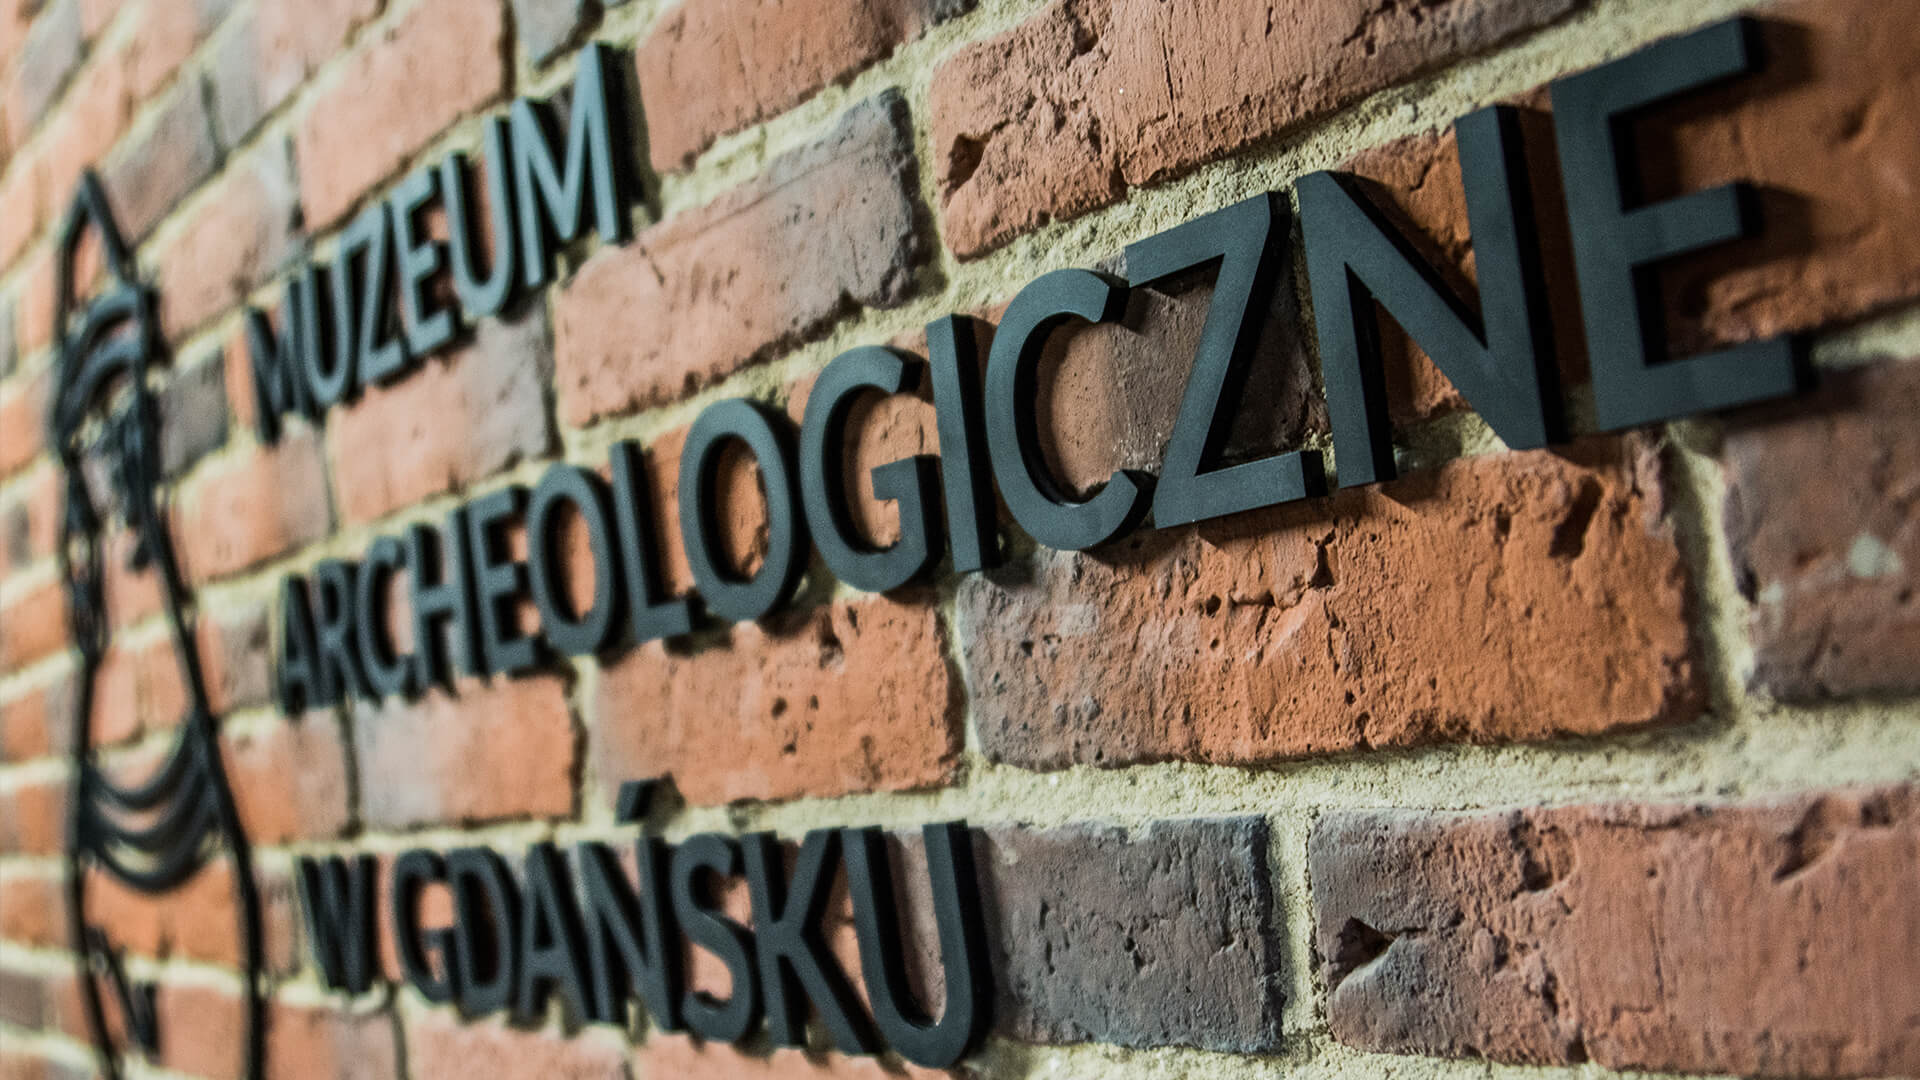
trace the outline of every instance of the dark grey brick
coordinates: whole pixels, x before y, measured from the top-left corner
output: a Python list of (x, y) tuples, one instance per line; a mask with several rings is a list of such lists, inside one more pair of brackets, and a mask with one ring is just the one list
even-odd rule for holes
[(170, 477), (182, 474), (201, 458), (224, 444), (228, 431), (228, 406), (224, 383), (224, 367), (217, 353), (197, 365), (177, 371), (162, 392), (160, 397), (161, 429), (160, 441), (163, 473)]
[(179, 80), (166, 97), (158, 118), (123, 146), (104, 169), (104, 180), (124, 234), (137, 244), (186, 196), (216, 172), (220, 161), (202, 87), (196, 79)]
[(21, 50), (8, 92), (15, 143), (21, 143), (44, 116), (84, 57), (84, 41), (78, 0), (56, 0), (41, 11), (28, 33)]

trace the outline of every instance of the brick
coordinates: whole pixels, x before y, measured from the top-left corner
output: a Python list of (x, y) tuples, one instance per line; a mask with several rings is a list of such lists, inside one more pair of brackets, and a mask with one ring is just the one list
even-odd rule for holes
[(55, 948), (66, 942), (65, 909), (63, 881), (58, 873), (47, 873), (22, 867), (9, 869), (0, 866), (0, 936), (11, 943), (39, 948)]
[(66, 649), (68, 645), (68, 609), (64, 586), (58, 579), (49, 578), (34, 584), (10, 586), (0, 601), (0, 670), (12, 671)]
[(575, 43), (591, 23), (598, 10), (596, 0), (511, 0), (515, 36), (531, 63), (537, 67), (545, 64), (559, 55), (570, 45)]
[(159, 1028), (173, 1037), (163, 1037), (154, 1061), (165, 1069), (213, 1080), (241, 1080), (245, 1076), (246, 1008), (237, 987), (169, 980), (160, 982), (155, 1007)]
[(19, 471), (44, 450), (49, 375), (44, 372), (30, 379), (0, 390), (0, 478), (8, 477)]
[(233, 147), (244, 141), (266, 117), (276, 111), (350, 36), (382, 9), (385, 0), (311, 0), (305, 3), (257, 5), (241, 13), (238, 27), (214, 47), (208, 74), (217, 132), (222, 146)]
[(795, 614), (777, 626), (739, 623), (718, 642), (690, 654), (652, 642), (606, 668), (596, 696), (597, 721), (590, 734), (597, 773), (610, 781), (670, 776), (681, 794), (696, 805), (922, 788), (944, 784), (957, 767), (961, 744), (961, 722), (937, 611), (924, 599), (905, 602), (878, 598)]
[(0, 761), (19, 762), (67, 752), (73, 702), (73, 675), (71, 671), (62, 672), (0, 701)]
[(171, 478), (181, 476), (195, 463), (225, 444), (228, 432), (228, 401), (225, 386), (225, 366), (221, 356), (213, 356), (191, 367), (176, 372), (159, 394), (161, 470), (164, 476)]
[(437, 689), (414, 703), (396, 699), (377, 704), (356, 703), (352, 739), (364, 823), (367, 828), (400, 829), (429, 825), (488, 822), (518, 818), (555, 819), (573, 815), (577, 761), (574, 726), (563, 683), (556, 677), (542, 675), (485, 685), (468, 679), (453, 696)]
[(65, 832), (64, 809), (67, 792), (66, 781), (58, 779), (34, 779), (18, 781), (0, 789), (0, 854), (55, 855), (61, 850)]
[[(41, 154), (15, 155), (5, 163), (5, 175), (0, 180), (0, 204), (9, 207), (9, 213), (0, 217), (0, 269), (9, 268), (17, 261), (48, 219), (48, 196), (45, 169)], [(9, 328), (6, 344), (0, 345), (0, 351), (12, 352), (12, 335)]]
[(913, 290), (911, 269), (924, 252), (914, 224), (912, 142), (904, 98), (890, 90), (851, 108), (822, 140), (775, 158), (763, 175), (705, 206), (646, 229), (631, 245), (605, 249), (588, 261), (554, 301), (556, 378), (564, 422), (580, 426), (598, 417), (674, 401), (792, 343), (815, 336), (853, 307), (897, 307)]
[[(12, 295), (0, 296), (0, 380), (12, 376), (18, 365), (18, 352), (14, 329), (14, 301)], [(4, 248), (8, 241), (0, 236), (0, 270), (11, 260), (4, 256)], [(0, 200), (5, 198), (5, 191), (0, 189)]]
[(44, 155), (49, 203), (57, 213), (51, 224), (57, 224), (75, 196), (82, 173), (102, 161), (131, 121), (136, 101), (129, 80), (131, 61), (129, 44), (99, 51), (69, 91), (48, 124)]
[(333, 839), (347, 830), (351, 817), (348, 759), (350, 751), (338, 721), (331, 713), (316, 710), (292, 721), (277, 719), (240, 734), (228, 733), (223, 736), (224, 755), (241, 820), (252, 843), (268, 845)]
[(1909, 418), (1920, 403), (1920, 363), (1901, 362), (1825, 377), (1817, 396), (1745, 412), (1730, 424), (1724, 445), (1728, 479), (1726, 529), (1741, 586), (1754, 603), (1750, 626), (1755, 654), (1752, 683), (1778, 696), (1796, 700), (1920, 689), (1920, 612), (1912, 602), (1920, 569), (1920, 516), (1911, 501), (1920, 479), (1920, 446), (1912, 437)]
[(112, 22), (124, 6), (130, 6), (126, 0), (79, 0), (80, 16), (83, 37), (88, 41), (96, 40)]
[(113, 746), (143, 735), (180, 727), (190, 709), (184, 676), (169, 633), (157, 627), (130, 644), (123, 639), (110, 646), (95, 677), (90, 743), (95, 746)]
[(689, 1036), (657, 1033), (643, 1046), (636, 1048), (633, 1055), (639, 1077), (675, 1077), (679, 1080), (885, 1080), (904, 1076), (910, 1080), (937, 1080), (957, 1073), (892, 1063), (875, 1057), (854, 1057), (831, 1053), (815, 1057), (800, 1049), (776, 1048), (765, 1056), (753, 1056), (730, 1044), (702, 1044)]
[[(139, 6), (133, 33), (132, 84), (136, 95), (143, 99), (153, 96), (208, 37), (232, 8), (236, 0), (147, 0)], [(199, 97), (199, 88), (195, 79), (193, 91)]]
[(158, 253), (162, 329), (170, 340), (183, 340), (191, 331), (240, 302), (253, 289), (261, 285), (298, 253), (302, 240), (295, 182), (283, 143), (273, 139), (229, 167), (180, 232)]
[(1175, 1045), (1238, 1053), (1269, 1053), (1279, 1049), (1283, 951), (1267, 859), (1268, 831), (1258, 818), (1164, 821), (1131, 833), (1119, 827), (1085, 824), (1047, 830), (1007, 827), (984, 829), (976, 842), (976, 862), (983, 880), (996, 986), (996, 1032), (1022, 1041), (1056, 1043), (1093, 1041), (1138, 1047)]
[(237, 573), (328, 535), (332, 524), (324, 466), (317, 436), (308, 431), (286, 432), (279, 444), (208, 463), (187, 486), (174, 530), (189, 578), (202, 582)]
[[(23, 280), (16, 295), (15, 325), (18, 354), (21, 359), (28, 359), (52, 342), (55, 299), (55, 282), (54, 252), (51, 245), (43, 245), (24, 261), (21, 273)], [(63, 198), (60, 203), (63, 212), (66, 204)]]
[(646, 104), (649, 151), (654, 168), (664, 172), (685, 168), (720, 135), (737, 131), (793, 107), (831, 83), (842, 83), (936, 23), (971, 9), (973, 0), (801, 0), (769, 5), (746, 0), (722, 0), (716, 3), (682, 4), (668, 11), (636, 51), (640, 99)]
[(0, 545), (0, 564), (10, 572), (19, 572), (35, 562), (53, 556), (58, 543), (64, 502), (62, 474), (51, 462), (33, 472), (12, 490), (0, 506), (0, 532), (4, 532), (4, 541)]
[(40, 976), (16, 969), (0, 967), (0, 1022), (31, 1030), (38, 1029), (47, 1023), (50, 1008), (48, 987)]
[(493, 1022), (462, 1024), (455, 1019), (437, 1012), (410, 1018), (405, 1026), (405, 1056), (409, 1076), (416, 1080), (462, 1080), (479, 1075), (537, 1075), (555, 1080), (626, 1079), (624, 1039), (609, 1031), (596, 1029), (567, 1038), (536, 1031), (518, 1030)]
[(1308, 845), (1316, 939), (1328, 991), (1326, 1015), (1335, 1038), (1365, 1050), (1462, 1056), (1528, 1064), (1592, 1062), (1605, 1068), (1817, 1077), (1908, 1074), (1920, 1065), (1920, 920), (1906, 871), (1920, 845), (1920, 800), (1904, 785), (1727, 805), (1609, 804), (1460, 814), (1389, 810), (1332, 812), (1317, 822)]
[(190, 193), (215, 174), (221, 158), (214, 141), (204, 93), (197, 81), (183, 81), (166, 94), (157, 116), (137, 134), (123, 143), (103, 170), (102, 179), (122, 233), (129, 243), (138, 244)]
[[(175, 890), (158, 896), (141, 892), (96, 869), (85, 883), (88, 924), (105, 930), (115, 947), (152, 960), (182, 959), (238, 971), (244, 967), (243, 925), (235, 894), (232, 860), (224, 855), (215, 858)], [(299, 942), (295, 928), (301, 916), (291, 880), (285, 875), (256, 870), (255, 877), (264, 934), (262, 959), (266, 972), (277, 976), (291, 973), (299, 967)], [(64, 919), (64, 899), (59, 909)]]
[[(131, 626), (161, 612), (164, 601), (160, 577), (150, 569), (134, 569), (130, 561), (136, 542), (131, 531), (120, 525), (110, 525), (104, 544), (104, 596), (109, 622), (116, 628)], [(177, 533), (175, 539), (176, 552), (180, 551)]]
[(545, 455), (556, 443), (545, 391), (552, 372), (552, 346), (543, 311), (534, 306), (512, 323), (483, 320), (473, 341), (446, 359), (426, 359), (418, 370), (390, 386), (370, 388), (360, 401), (329, 416), (327, 438), (337, 501), (345, 522), (366, 523), (445, 491), (460, 489), (518, 463)]
[(1439, 0), (1414, 7), (1345, 0), (1308, 4), (1240, 4), (1222, 0), (1169, 6), (1143, 0), (1060, 0), (1008, 32), (962, 48), (936, 70), (931, 91), (933, 143), (947, 244), (964, 258), (979, 255), (1022, 233), (1114, 203), (1131, 187), (1162, 180), (1330, 113), (1364, 96), (1563, 16), (1580, 5), (1580, 0)]
[[(1561, 737), (1691, 720), (1702, 706), (1687, 627), (1684, 570), (1664, 509), (1657, 454), (1638, 441), (1595, 440), (1558, 452), (1509, 453), (1459, 460), (1382, 487), (1358, 489), (1182, 530), (1140, 533), (1098, 553), (1040, 552), (1009, 568), (961, 581), (958, 601), (967, 683), (984, 751), (991, 759), (1037, 768), (1176, 760), (1243, 764), (1365, 748)], [(1154, 672), (1153, 678), (1114, 678), (1132, 671)]]
[(79, 0), (54, 0), (41, 11), (27, 32), (17, 64), (11, 69), (6, 101), (9, 128), (16, 144), (24, 143), (27, 136), (39, 123), (85, 57)]
[[(400, 171), (411, 156), (461, 117), (506, 96), (511, 77), (504, 6), (501, 0), (424, 0), (374, 40), (362, 42), (345, 61), (337, 75), (318, 91), (297, 125), (296, 144), (302, 199), (310, 227), (318, 229), (337, 223), (371, 188)], [(445, 32), (450, 25), (461, 28), (457, 35)]]
[(268, 1075), (276, 1080), (394, 1080), (399, 1077), (400, 1036), (391, 1012), (350, 1013), (323, 1006), (298, 1006), (278, 1001), (273, 1008), (268, 1047)]
[(267, 704), (273, 698), (273, 675), (270, 625), (264, 604), (226, 600), (199, 611), (196, 632), (210, 708), (217, 715)]

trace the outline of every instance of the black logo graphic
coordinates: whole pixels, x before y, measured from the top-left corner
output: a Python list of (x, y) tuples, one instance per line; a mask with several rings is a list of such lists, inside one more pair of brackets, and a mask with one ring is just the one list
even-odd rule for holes
[[(133, 981), (107, 931), (89, 924), (86, 905), (90, 879), (102, 872), (140, 893), (156, 897), (173, 891), (223, 856), (230, 860), (238, 923), (234, 928), (244, 966), (244, 1076), (261, 1077), (264, 1063), (264, 1005), (259, 988), (264, 935), (248, 849), (226, 776), (193, 631), (194, 601), (175, 556), (162, 506), (158, 410), (149, 375), (166, 359), (151, 287), (141, 284), (97, 176), (90, 171), (82, 179), (60, 239), (54, 327), (59, 348), (57, 382), (49, 413), (51, 439), (65, 474), (65, 504), (59, 557), (80, 664), (71, 733), (74, 770), (67, 825), (67, 884), (71, 941), (78, 960), (83, 1005), (104, 1077), (118, 1078), (126, 1046), (117, 1045), (108, 1022), (109, 1009), (118, 1011), (128, 1042), (153, 1055), (167, 1036), (158, 1023), (155, 986)], [(92, 742), (93, 703), (114, 623), (104, 592), (109, 522), (122, 524), (133, 540), (127, 571), (152, 577), (162, 597), (189, 709), (176, 738), (156, 769), (135, 778), (99, 762)], [(76, 305), (77, 273), (100, 264), (102, 283), (84, 309)], [(98, 264), (80, 257), (97, 249)], [(98, 248), (82, 247), (91, 233)]]

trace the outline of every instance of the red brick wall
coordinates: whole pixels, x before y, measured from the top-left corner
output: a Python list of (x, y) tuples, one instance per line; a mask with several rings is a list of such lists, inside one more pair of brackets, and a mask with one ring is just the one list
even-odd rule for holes
[[(1485, 1064), (1842, 1078), (1920, 1073), (1920, 428), (1919, 21), (1888, 0), (863, 0), (0, 0), (0, 1078), (85, 1075), (91, 1066), (67, 937), (62, 856), (76, 672), (58, 563), (63, 474), (46, 446), (57, 234), (82, 170), (96, 168), (160, 303), (171, 360), (159, 381), (167, 510), (185, 572), (200, 593), (196, 635), (264, 905), (273, 1076), (887, 1076), (903, 1063), (700, 1045), (674, 1034), (464, 1022), (387, 976), (352, 1000), (322, 986), (291, 885), (295, 856), (632, 837), (613, 817), (622, 781), (660, 777), (673, 791), (649, 822), (669, 836), (966, 819), (976, 828), (996, 992), (992, 1035), (960, 1076), (1273, 1076), (1303, 1068), (1350, 1076), (1482, 1075)], [(1457, 285), (1476, 277), (1451, 121), (1498, 103), (1518, 105), (1575, 439), (1551, 450), (1508, 451), (1406, 335), (1386, 329), (1387, 383), (1403, 479), (1071, 553), (1038, 548), (1007, 520), (1009, 565), (873, 597), (835, 583), (817, 559), (791, 608), (774, 617), (398, 700), (281, 716), (272, 701), (279, 581), (564, 461), (602, 470), (615, 440), (645, 443), (666, 586), (693, 585), (674, 498), (683, 439), (706, 404), (748, 396), (797, 417), (819, 371), (856, 344), (924, 351), (926, 323), (953, 312), (995, 320), (1024, 283), (1061, 266), (1115, 268), (1126, 244), (1324, 168), (1351, 171)], [(267, 443), (258, 436), (243, 311), (277, 309), (291, 276), (412, 170), (468, 151), (515, 98), (564, 95), (590, 41), (612, 45), (638, 181), (630, 242), (570, 244), (556, 280), (407, 374)], [(1654, 199), (1739, 180), (1757, 187), (1766, 227), (1754, 238), (1667, 265), (1653, 281), (1672, 347), (1684, 353), (1794, 333), (1809, 345), (1819, 388), (1802, 398), (1614, 434), (1595, 431), (1546, 87), (1555, 80), (1740, 11), (1760, 20), (1766, 69), (1647, 117), (1633, 132)], [(1037, 406), (1050, 465), (1074, 491), (1161, 459), (1212, 289), (1205, 285), (1141, 292), (1124, 324), (1076, 327), (1050, 343)], [(98, 879), (88, 913), (160, 987), (161, 1068), (214, 1080), (237, 1075), (242, 1011), (225, 864), (158, 902)], [(186, 701), (151, 581), (115, 568), (106, 587), (116, 638), (95, 686), (95, 753), (136, 769), (174, 737)], [(1303, 263), (1290, 251), (1229, 446), (1247, 456), (1331, 445)], [(897, 509), (873, 498), (869, 467), (940, 448), (928, 396), (904, 394), (853, 412), (855, 520), (880, 541), (898, 535)], [(759, 558), (767, 527), (748, 468), (728, 467), (723, 515), (735, 555)]]

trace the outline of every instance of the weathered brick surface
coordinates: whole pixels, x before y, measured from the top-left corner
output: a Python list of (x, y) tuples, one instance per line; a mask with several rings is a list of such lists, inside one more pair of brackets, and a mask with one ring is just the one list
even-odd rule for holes
[(1920, 915), (1911, 902), (1910, 869), (1920, 848), (1920, 803), (1908, 786), (1723, 806), (1607, 805), (1468, 814), (1379, 811), (1339, 812), (1320, 819), (1309, 844), (1316, 935), (1329, 993), (1327, 1016), (1336, 1038), (1360, 1048), (1532, 1063), (1592, 1062), (1615, 1069), (1810, 1076), (1894, 1075), (1920, 1069)]
[(53, 855), (59, 851), (64, 838), (64, 807), (67, 790), (65, 780), (36, 778), (0, 786), (0, 854)]
[(63, 584), (55, 578), (47, 578), (31, 584), (9, 583), (5, 591), (0, 593), (0, 670), (14, 670), (65, 649), (69, 645), (67, 599)]
[(19, 59), (10, 72), (6, 100), (8, 125), (16, 143), (23, 142), (22, 134), (31, 131), (41, 120), (82, 61), (84, 54), (80, 0), (52, 0), (35, 18), (22, 44)]
[(377, 705), (356, 704), (352, 736), (363, 821), (369, 828), (394, 829), (433, 825), (488, 822), (521, 817), (552, 818), (569, 815), (574, 805), (575, 735), (563, 684), (556, 676), (534, 676), (487, 685), (464, 680), (453, 695), (437, 690), (411, 704), (397, 699)]
[(40, 1028), (48, 1019), (48, 994), (43, 980), (34, 974), (10, 968), (0, 968), (0, 1021), (30, 1030)]
[(724, 639), (689, 655), (653, 642), (607, 668), (600, 681), (591, 741), (597, 771), (611, 781), (669, 776), (688, 801), (704, 804), (909, 789), (939, 785), (953, 773), (962, 738), (938, 615), (926, 600), (875, 599), (796, 614), (776, 629), (758, 624), (737, 624)]
[(64, 671), (20, 691), (0, 701), (0, 762), (18, 762), (67, 752), (71, 720), (73, 677), (70, 671)]
[(718, 136), (736, 131), (793, 106), (829, 83), (844, 81), (941, 20), (970, 9), (973, 0), (801, 0), (769, 5), (746, 0), (722, 0), (714, 3), (680, 5), (667, 12), (635, 53), (640, 93), (647, 111), (649, 148), (654, 167), (665, 172), (685, 167)]
[[(215, 144), (204, 91), (197, 81), (182, 81), (166, 94), (157, 117), (118, 148), (101, 172), (120, 230), (130, 243), (138, 243), (193, 190), (213, 175), (219, 165), (220, 155)], [(63, 199), (72, 193), (56, 187), (55, 194)]]
[[(86, 884), (86, 907), (89, 924), (105, 930), (115, 945), (139, 956), (157, 959), (180, 958), (239, 971), (244, 963), (240, 910), (235, 897), (232, 861), (221, 857), (210, 862), (174, 891), (158, 896), (140, 892), (101, 871), (90, 872)], [(255, 869), (264, 935), (263, 960), (267, 972), (278, 975), (293, 972), (300, 965), (300, 943), (295, 929), (301, 917), (291, 879)], [(64, 936), (64, 898), (57, 909)]]
[(164, 1068), (211, 1080), (241, 1080), (245, 1075), (244, 1060), (246, 1009), (236, 989), (210, 983), (169, 980), (160, 983), (156, 1000), (156, 1012), (161, 1029), (191, 1033), (186, 1037), (163, 1039), (156, 1060)]
[(208, 464), (187, 487), (176, 515), (175, 532), (187, 573), (198, 582), (218, 578), (253, 566), (328, 534), (332, 521), (319, 438), (309, 431), (287, 432), (275, 447), (262, 447)]
[[(29, 358), (52, 341), (55, 300), (54, 269), (54, 253), (51, 245), (42, 245), (23, 262), (22, 281), (16, 295), (15, 324), (17, 347), (22, 359)], [(69, 204), (65, 196), (53, 201), (57, 213), (64, 214)]]
[(402, 1075), (400, 1067), (401, 1041), (391, 1012), (351, 1013), (322, 1006), (298, 1006), (281, 1001), (274, 1005), (268, 1045), (271, 1076), (288, 1080), (394, 1080)]
[(511, 0), (515, 34), (523, 50), (534, 65), (543, 65), (561, 55), (590, 23), (600, 5), (598, 0)]
[[(137, 6), (134, 22), (131, 73), (133, 88), (139, 98), (150, 98), (169, 80), (199, 45), (209, 36), (235, 4), (236, 0), (147, 0)], [(194, 94), (201, 93), (195, 81)]]
[(174, 341), (236, 304), (253, 288), (263, 283), (297, 253), (301, 238), (296, 186), (283, 143), (269, 139), (230, 166), (205, 199), (198, 202), (184, 228), (157, 253), (160, 266), (158, 278), (163, 332)]
[(1170, 760), (1248, 763), (1309, 754), (1446, 741), (1484, 742), (1588, 734), (1693, 718), (1699, 708), (1680, 556), (1662, 513), (1661, 474), (1653, 455), (1640, 442), (1602, 441), (1555, 453), (1504, 454), (1458, 461), (1378, 489), (1362, 489), (1185, 530), (1140, 534), (1102, 553), (1040, 552), (1021, 565), (962, 581), (958, 600), (969, 690), (986, 753), (995, 759), (1037, 768)]
[(1136, 832), (1100, 825), (1077, 825), (1048, 830), (998, 828), (983, 830), (976, 844), (976, 863), (983, 879), (997, 993), (996, 1031), (1019, 1040), (1043, 1042), (1102, 1042), (1133, 1046), (1179, 1045), (1242, 1053), (1272, 1052), (1280, 1047), (1282, 953), (1267, 856), (1268, 830), (1259, 818), (1164, 821)]
[(277, 719), (261, 727), (223, 736), (225, 762), (244, 829), (254, 843), (268, 845), (336, 838), (347, 828), (351, 814), (348, 757), (350, 751), (337, 719), (329, 712), (316, 711), (290, 721)]
[(160, 393), (160, 458), (163, 475), (177, 477), (202, 458), (224, 445), (228, 434), (228, 401), (225, 386), (225, 367), (217, 355), (177, 371)]
[(0, 564), (10, 573), (19, 572), (34, 562), (52, 556), (58, 540), (65, 497), (62, 473), (49, 462), (31, 474), (0, 500)]
[(270, 650), (271, 630), (265, 605), (229, 600), (211, 609), (201, 608), (196, 628), (202, 667), (211, 709), (219, 716), (234, 710), (263, 705), (271, 700), (273, 689), (272, 655)]
[(40, 155), (28, 156), (23, 154), (14, 156), (5, 163), (5, 176), (0, 178), (0, 204), (9, 207), (9, 213), (0, 217), (0, 268), (11, 267), (19, 258), (45, 221), (48, 214), (45, 171)]
[(416, 1080), (464, 1080), (475, 1075), (538, 1075), (559, 1080), (626, 1079), (625, 1048), (610, 1032), (598, 1030), (567, 1040), (540, 1032), (518, 1030), (494, 1023), (462, 1025), (438, 1012), (409, 1020), (404, 1034), (409, 1076)]
[(374, 38), (360, 43), (339, 71), (326, 82), (300, 120), (295, 138), (302, 200), (310, 228), (334, 225), (376, 184), (397, 172), (410, 156), (463, 115), (502, 98), (511, 78), (503, 0), (426, 0)]
[(552, 346), (543, 313), (535, 307), (512, 323), (482, 321), (472, 343), (448, 357), (423, 362), (420, 369), (388, 387), (373, 387), (357, 404), (335, 411), (328, 419), (327, 435), (336, 497), (344, 521), (364, 523), (447, 490), (457, 489), (549, 450), (556, 439), (545, 392), (552, 373)]
[(931, 98), (933, 137), (947, 243), (962, 257), (980, 254), (1048, 221), (1072, 217), (1120, 200), (1129, 187), (1160, 180), (1330, 112), (1362, 96), (1560, 17), (1579, 6), (1579, 0), (1441, 0), (1412, 7), (1346, 0), (1307, 4), (1214, 2), (1168, 6), (1140, 0), (1061, 0), (1011, 31), (964, 47), (936, 70)]
[(1920, 404), (1920, 365), (1905, 361), (1829, 377), (1816, 399), (1747, 412), (1732, 424), (1724, 445), (1729, 479), (1727, 527), (1735, 565), (1754, 606), (1755, 683), (1782, 697), (1799, 699), (1920, 689), (1920, 612), (1912, 601), (1920, 564), (1920, 520), (1912, 501), (1920, 481), (1920, 448), (1911, 436), (1911, 417)]
[(252, 5), (239, 16), (240, 24), (216, 46), (208, 74), (217, 131), (223, 146), (235, 146), (251, 134), (266, 117), (278, 109), (322, 63), (360, 27), (380, 11), (385, 0), (309, 0), (305, 3)]
[(821, 140), (776, 158), (763, 175), (700, 209), (679, 214), (642, 232), (631, 245), (601, 251), (554, 296), (556, 382), (563, 418), (569, 425), (670, 401), (723, 378), (777, 348), (817, 333), (853, 306), (892, 307), (905, 300), (912, 286), (911, 268), (922, 252), (914, 223), (912, 146), (905, 101), (890, 91), (853, 107)]
[(0, 937), (11, 943), (41, 948), (56, 947), (66, 940), (65, 909), (62, 878), (58, 874), (25, 867), (0, 868)]
[(45, 441), (45, 416), (50, 377), (43, 373), (0, 389), (0, 478), (5, 478), (20, 470), (42, 451)]
[(126, 43), (99, 52), (75, 81), (48, 123), (44, 153), (49, 204), (54, 215), (48, 224), (57, 226), (74, 196), (82, 171), (97, 164), (114, 144), (130, 120), (137, 100), (129, 80), (132, 44)]
[(799, 1049), (775, 1049), (765, 1056), (751, 1056), (732, 1046), (705, 1045), (686, 1035), (656, 1034), (635, 1051), (633, 1055), (637, 1075), (647, 1077), (675, 1077), (681, 1080), (884, 1080), (903, 1076), (912, 1080), (935, 1080), (955, 1074), (908, 1065), (899, 1066), (875, 1057), (850, 1057), (834, 1054), (816, 1056)]

